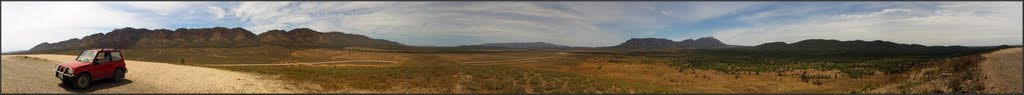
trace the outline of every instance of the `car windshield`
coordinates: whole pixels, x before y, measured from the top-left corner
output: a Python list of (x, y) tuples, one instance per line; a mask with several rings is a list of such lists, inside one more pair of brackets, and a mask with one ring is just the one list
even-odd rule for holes
[(96, 54), (96, 52), (86, 51), (82, 53), (81, 54), (81, 55), (77, 57), (76, 61), (83, 62), (91, 62), (93, 61)]

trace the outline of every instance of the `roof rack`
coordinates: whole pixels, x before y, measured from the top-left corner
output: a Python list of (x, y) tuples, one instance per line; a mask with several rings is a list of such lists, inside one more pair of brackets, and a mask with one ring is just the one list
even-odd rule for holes
[(110, 48), (93, 48), (91, 49), (98, 50), (102, 50), (100, 51), (107, 50), (116, 50), (118, 49)]

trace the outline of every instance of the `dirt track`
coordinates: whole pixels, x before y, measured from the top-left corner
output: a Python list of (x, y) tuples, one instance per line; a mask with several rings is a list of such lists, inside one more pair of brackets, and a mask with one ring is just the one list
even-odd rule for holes
[(271, 80), (267, 77), (237, 72), (200, 67), (176, 65), (166, 63), (146, 62), (128, 60), (126, 63), (128, 70), (125, 81), (120, 82), (98, 81), (88, 89), (82, 90), (75, 90), (60, 85), (60, 80), (53, 76), (52, 70), (55, 64), (65, 61), (72, 60), (76, 56), (60, 55), (2, 55), (2, 93), (295, 93), (296, 91), (277, 81)]
[(1022, 58), (1022, 48), (1011, 48), (1009, 49), (1005, 49), (982, 55), (988, 60), (979, 64), (981, 71), (986, 77), (986, 78), (982, 80), (985, 84), (984, 83), (985, 88), (984, 92), (989, 93), (1022, 93), (1022, 81), (1022, 72)]

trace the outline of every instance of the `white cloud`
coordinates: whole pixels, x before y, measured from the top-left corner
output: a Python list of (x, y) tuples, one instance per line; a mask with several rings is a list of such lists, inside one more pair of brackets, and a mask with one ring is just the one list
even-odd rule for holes
[(947, 3), (934, 10), (926, 8), (893, 8), (878, 10), (873, 12), (835, 15), (810, 16), (801, 21), (794, 21), (794, 23), (777, 23), (781, 25), (761, 25), (750, 27), (730, 29), (717, 32), (713, 35), (726, 43), (745, 45), (757, 45), (761, 43), (778, 41), (791, 42), (814, 38), (848, 40), (884, 40), (902, 43), (911, 43), (927, 45), (985, 45), (1018, 44), (1022, 43), (1021, 4), (1017, 3)]
[(185, 8), (189, 8), (191, 4), (204, 3), (202, 2), (106, 2), (104, 3), (111, 4), (121, 4), (140, 9), (152, 12), (161, 15), (169, 15), (176, 12), (181, 11)]
[[(595, 6), (586, 6), (575, 3), (570, 4), (554, 3), (543, 4), (520, 2), (366, 2), (258, 2), (247, 2), (232, 10), (236, 16), (250, 22), (246, 28), (258, 33), (273, 29), (288, 29), (306, 27), (323, 31), (336, 31), (366, 35), (371, 37), (388, 39), (411, 45), (421, 45), (446, 46), (500, 42), (544, 41), (560, 44), (590, 46), (617, 44), (621, 40), (628, 39), (615, 32), (605, 30), (595, 24), (604, 23), (633, 23), (637, 26), (648, 25), (656, 25), (657, 20), (646, 18), (630, 18), (628, 13), (616, 14), (607, 12), (632, 12), (628, 11), (606, 10), (611, 8), (602, 8)], [(457, 42), (437, 41), (433, 39), (450, 39), (477, 40), (468, 42)], [(651, 22), (649, 23), (635, 23), (633, 22)]]
[(268, 30), (277, 29), (284, 29), (287, 25), (283, 22), (277, 22), (283, 20), (275, 20), (285, 16), (295, 14), (294, 11), (287, 10), (283, 9), (291, 3), (288, 2), (244, 2), (236, 8), (232, 9), (233, 14), (237, 17), (248, 23), (250, 25), (245, 28), (256, 33), (260, 33), (264, 32)]
[[(235, 16), (247, 22), (246, 28), (258, 33), (273, 29), (289, 29), (306, 27), (322, 31), (336, 31), (366, 35), (371, 37), (392, 40), (412, 45), (448, 46), (485, 43), (538, 41), (577, 46), (605, 46), (617, 44), (631, 37), (651, 35), (672, 24), (681, 23), (691, 23), (728, 14), (751, 5), (755, 3), (739, 3), (735, 4), (717, 3), (665, 3), (643, 2), (538, 2), (534, 3), (528, 2), (244, 2), (236, 8), (229, 8)], [(655, 8), (657, 4), (682, 7), (673, 7)], [(446, 41), (460, 38), (461, 42)], [(669, 12), (673, 12), (672, 16), (664, 16)]]
[(745, 2), (702, 2), (700, 3), (688, 3), (688, 5), (679, 7), (672, 7), (675, 11), (684, 15), (673, 15), (685, 22), (694, 22), (724, 15), (732, 13), (761, 3)]
[[(600, 30), (594, 25), (585, 21), (580, 15), (557, 10), (542, 8), (531, 3), (515, 3), (504, 2), (500, 3), (478, 3), (457, 7), (437, 7), (447, 5), (458, 5), (463, 3), (434, 3), (418, 5), (397, 6), (384, 10), (379, 10), (370, 14), (339, 18), (342, 26), (356, 32), (380, 32), (384, 34), (391, 34), (392, 38), (399, 38), (394, 40), (413, 45), (440, 45), (445, 46), (501, 42), (518, 42), (541, 41), (570, 45), (602, 45), (616, 42), (602, 39), (617, 39), (616, 33)], [(460, 37), (466, 40), (475, 40), (467, 43), (458, 43), (407, 38), (415, 38), (440, 39), (450, 37)], [(588, 39), (592, 41), (583, 41), (579, 39)]]
[(90, 34), (108, 32), (112, 29), (126, 27), (156, 27), (161, 25), (157, 22), (143, 20), (136, 14), (111, 9), (98, 3), (86, 2), (3, 2), (2, 11), (2, 29), (2, 51), (26, 50), (42, 42), (54, 42), (66, 40), (72, 38), (79, 38)]
[(214, 20), (215, 19), (219, 19), (225, 17), (226, 13), (224, 9), (219, 7), (211, 6), (209, 7), (208, 8), (208, 12), (213, 15)]

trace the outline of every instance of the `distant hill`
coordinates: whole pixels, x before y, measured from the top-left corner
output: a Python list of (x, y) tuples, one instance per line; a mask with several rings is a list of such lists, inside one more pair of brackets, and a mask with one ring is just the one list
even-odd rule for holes
[(458, 46), (461, 47), (491, 47), (510, 48), (568, 48), (569, 46), (560, 45), (543, 42), (523, 42), (519, 43), (489, 43), (477, 45), (470, 45)]
[(893, 55), (941, 55), (959, 53), (971, 53), (971, 51), (987, 50), (994, 48), (1007, 48), (1011, 46), (972, 47), (958, 46), (927, 46), (916, 44), (904, 44), (878, 40), (870, 41), (855, 40), (851, 41), (842, 41), (826, 39), (809, 39), (789, 44), (782, 42), (773, 42), (761, 44), (754, 47), (756, 49), (778, 51), (826, 51), (839, 54), (852, 55), (892, 56)]
[[(862, 49), (885, 48), (905, 48), (909, 49), (922, 48), (928, 48), (928, 46), (921, 45), (917, 44), (903, 44), (886, 41), (877, 40), (873, 41), (864, 41), (860, 40), (848, 41), (843, 41), (824, 39), (809, 39), (801, 41), (790, 44), (783, 42), (775, 42), (765, 43), (754, 47), (761, 48), (782, 48), (805, 49)], [(949, 46), (955, 48), (967, 48), (962, 46)], [(931, 46), (934, 47), (944, 47), (942, 46)]]
[(290, 31), (276, 30), (272, 30), (262, 33), (258, 37), (259, 41), (263, 43), (263, 44), (290, 47), (327, 47), (331, 48), (346, 47), (361, 47), (382, 48), (405, 47), (405, 45), (395, 42), (387, 40), (370, 38), (362, 35), (354, 34), (348, 34), (340, 32), (320, 32), (305, 28), (298, 28)]
[(732, 47), (731, 45), (727, 45), (716, 39), (712, 37), (705, 37), (694, 40), (692, 39), (687, 39), (682, 41), (678, 41), (678, 42), (666, 39), (660, 38), (633, 38), (621, 44), (610, 47), (613, 48), (637, 49), (650, 49), (673, 48), (695, 48), (700, 49), (711, 48), (715, 48)]
[(273, 30), (257, 35), (247, 30), (240, 28), (226, 28), (222, 27), (191, 29), (180, 28), (175, 30), (159, 29), (152, 30), (127, 27), (128, 28), (116, 29), (108, 33), (99, 33), (87, 36), (80, 39), (76, 38), (71, 39), (54, 43), (48, 43), (44, 42), (33, 47), (28, 51), (55, 51), (75, 49), (102, 48), (186, 48), (209, 47), (223, 48), (244, 47), (251, 47), (265, 45), (274, 45), (288, 47), (313, 47), (336, 48), (352, 46), (367, 47), (405, 47), (405, 45), (392, 41), (377, 39), (373, 39), (362, 35), (352, 34), (347, 34), (339, 32), (319, 32), (306, 28), (300, 28), (289, 31), (277, 30)]

